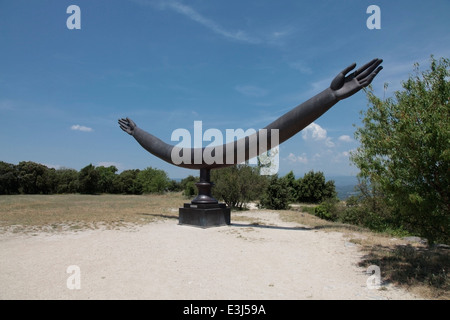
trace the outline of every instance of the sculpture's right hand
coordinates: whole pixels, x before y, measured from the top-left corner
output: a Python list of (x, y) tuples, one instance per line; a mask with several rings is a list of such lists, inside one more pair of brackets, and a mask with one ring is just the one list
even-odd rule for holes
[(123, 118), (118, 120), (119, 125), (122, 130), (131, 135), (133, 135), (134, 130), (137, 126), (136, 125), (131, 119), (127, 118)]
[(368, 63), (351, 74), (347, 76), (347, 72), (348, 73), (356, 67), (355, 63), (346, 68), (335, 77), (330, 86), (338, 100), (342, 100), (354, 94), (363, 88), (369, 85), (375, 77), (383, 67), (379, 65), (384, 61), (381, 59), (374, 59)]

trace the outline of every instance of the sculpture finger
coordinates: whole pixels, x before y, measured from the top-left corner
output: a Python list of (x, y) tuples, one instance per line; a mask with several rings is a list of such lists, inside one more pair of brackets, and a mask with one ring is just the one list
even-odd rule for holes
[(376, 58), (372, 60), (356, 70), (354, 73), (355, 76), (360, 74), (366, 70), (368, 68), (374, 64), (378, 59)]
[(128, 126), (124, 125), (120, 125), (120, 128), (125, 131), (128, 131), (130, 128)]
[(119, 122), (120, 127), (123, 128), (129, 128), (129, 125), (127, 123), (123, 123)]
[(333, 80), (330, 85), (330, 87), (332, 90), (336, 90), (340, 89), (343, 85), (345, 81), (346, 76), (345, 76), (348, 72), (352, 70), (356, 67), (356, 63), (354, 63), (352, 64), (340, 72)]
[(344, 76), (345, 75), (356, 67), (356, 63), (354, 63), (352, 64), (346, 68), (341, 72)]
[(123, 119), (119, 119), (118, 123), (122, 129), (122, 127), (127, 127), (127, 128), (129, 127), (129, 123), (125, 120)]
[(127, 126), (131, 126), (134, 125), (134, 122), (128, 119), (128, 118), (126, 119), (121, 119), (120, 118), (119, 123)]
[(372, 65), (368, 66), (365, 70), (361, 70), (361, 73), (359, 73), (355, 76), (358, 81), (362, 81), (374, 71), (383, 61), (384, 60), (379, 59), (375, 59), (377, 60), (373, 62)]
[(364, 80), (360, 81), (360, 85), (363, 87), (365, 87), (369, 85), (373, 80), (375, 77), (383, 68), (384, 67), (380, 66), (366, 78)]
[(126, 119), (129, 124), (131, 128), (135, 128), (136, 126), (135, 122), (129, 118), (127, 117)]

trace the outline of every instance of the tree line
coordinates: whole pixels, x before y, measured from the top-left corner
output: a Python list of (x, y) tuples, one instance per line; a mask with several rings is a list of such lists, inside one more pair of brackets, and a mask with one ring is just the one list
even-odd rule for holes
[(130, 194), (159, 193), (167, 191), (177, 191), (181, 190), (181, 185), (175, 181), (169, 179), (167, 173), (162, 170), (149, 167), (143, 170), (136, 169), (126, 170), (118, 174), (118, 170), (115, 166), (103, 167), (90, 164), (78, 171), (74, 169), (64, 168), (59, 169), (49, 168), (45, 165), (29, 161), (23, 161), (16, 165), (0, 161), (0, 194), (60, 194), (71, 193), (94, 194), (106, 193), (119, 194)]
[[(23, 161), (16, 165), (0, 161), (0, 194), (62, 194), (71, 193), (94, 194), (108, 193), (115, 194), (131, 194), (160, 193), (174, 191), (182, 191), (186, 197), (191, 198), (198, 194), (195, 184), (200, 178), (191, 175), (181, 181), (171, 180), (165, 171), (150, 167), (143, 170), (135, 169), (122, 171), (119, 175), (116, 166), (96, 166), (89, 164), (79, 171), (67, 168), (55, 169), (30, 161)], [(274, 209), (287, 209), (290, 202), (300, 202), (319, 203), (325, 199), (337, 197), (333, 180), (325, 182), (324, 173), (311, 171), (305, 174), (303, 178), (296, 179), (292, 171), (283, 177), (273, 176), (264, 176), (259, 174), (260, 167), (242, 164), (236, 166), (212, 171), (211, 176), (214, 186), (212, 195), (232, 208), (243, 209), (249, 202), (259, 200), (264, 207)]]

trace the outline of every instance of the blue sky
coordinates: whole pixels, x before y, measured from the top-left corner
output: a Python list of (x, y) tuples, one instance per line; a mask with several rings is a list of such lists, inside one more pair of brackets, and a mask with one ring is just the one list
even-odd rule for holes
[[(118, 129), (117, 118), (130, 117), (142, 128), (169, 143), (173, 130), (183, 128), (193, 131), (194, 121), (202, 120), (204, 129), (217, 128), (223, 132), (227, 129), (262, 128), (292, 108), (328, 87), (333, 76), (354, 61), (360, 66), (376, 57), (384, 59), (384, 69), (372, 83), (379, 97), (401, 88), (401, 81), (406, 80), (413, 70), (413, 64), (418, 61), (424, 69), (428, 68), (430, 55), (450, 57), (450, 0), (418, 1), (376, 1), (352, 0), (340, 1), (196, 0), (192, 1), (128, 0), (26, 0), (0, 0), (0, 160), (11, 163), (34, 161), (53, 167), (81, 168), (91, 163), (95, 165), (115, 165), (120, 170), (153, 167), (165, 170), (171, 178), (181, 178), (198, 172), (172, 166), (146, 152), (134, 139)], [(280, 174), (284, 175), (292, 169), (298, 178), (309, 170), (322, 171), (328, 176), (358, 174), (358, 169), (350, 164), (348, 154), (359, 145), (353, 138), (355, 125), (360, 125), (360, 111), (367, 108), (367, 99), (362, 91), (336, 105), (308, 128), (280, 146)], [(73, 4), (81, 8), (81, 30), (70, 30), (66, 27), (67, 7)], [(369, 30), (366, 25), (368, 5), (377, 4), (381, 10), (381, 29)], [(383, 83), (389, 83), (389, 92), (383, 93)]]

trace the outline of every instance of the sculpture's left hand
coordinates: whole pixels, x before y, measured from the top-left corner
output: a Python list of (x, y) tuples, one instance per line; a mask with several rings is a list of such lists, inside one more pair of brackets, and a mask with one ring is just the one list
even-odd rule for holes
[(119, 123), (121, 129), (127, 133), (131, 135), (133, 135), (135, 128), (137, 127), (133, 120), (132, 120), (128, 118), (121, 118), (123, 119), (119, 119), (118, 123)]
[(330, 86), (338, 100), (342, 100), (352, 95), (370, 84), (376, 75), (381, 71), (383, 67), (379, 65), (384, 61), (381, 59), (374, 59), (348, 76), (345, 75), (356, 67), (356, 63), (354, 63), (345, 69), (336, 76), (332, 82)]

